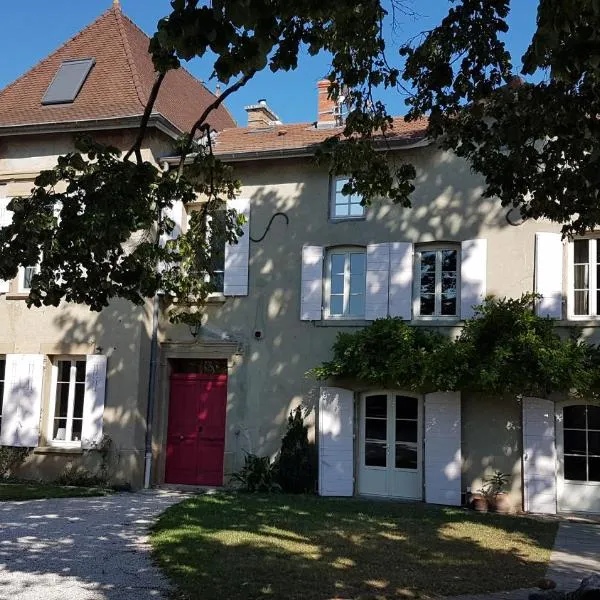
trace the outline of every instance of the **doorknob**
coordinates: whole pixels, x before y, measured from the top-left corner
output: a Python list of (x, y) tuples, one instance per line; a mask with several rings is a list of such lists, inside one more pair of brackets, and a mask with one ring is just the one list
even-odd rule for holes
[(180, 435), (179, 438), (180, 441), (183, 441), (184, 439), (184, 435)]

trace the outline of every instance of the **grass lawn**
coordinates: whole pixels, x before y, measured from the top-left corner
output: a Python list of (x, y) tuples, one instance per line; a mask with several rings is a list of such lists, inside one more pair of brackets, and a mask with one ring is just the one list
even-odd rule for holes
[(192, 600), (216, 600), (283, 599), (296, 600), (424, 598), (465, 593), (478, 593), (533, 586), (544, 574), (557, 529), (556, 523), (524, 518), (477, 514), (463, 510), (408, 503), (277, 495), (224, 494), (196, 496), (168, 509), (153, 528), (152, 539), (155, 559), (178, 587), (181, 597)]
[(0, 501), (30, 500), (34, 499), (53, 498), (80, 497), (99, 496), (106, 495), (109, 493), (106, 489), (98, 488), (63, 486), (52, 484), (33, 482), (18, 482), (16, 483), (0, 483)]

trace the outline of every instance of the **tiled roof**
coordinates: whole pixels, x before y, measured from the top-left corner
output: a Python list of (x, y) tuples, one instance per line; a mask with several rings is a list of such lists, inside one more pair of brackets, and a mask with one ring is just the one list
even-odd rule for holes
[[(243, 154), (267, 152), (289, 152), (296, 150), (305, 152), (314, 146), (333, 136), (342, 136), (343, 127), (318, 128), (313, 124), (307, 123), (274, 125), (267, 128), (236, 128), (223, 130), (217, 136), (215, 146), (215, 153), (220, 155), (235, 154)], [(386, 140), (395, 145), (410, 145), (424, 140), (428, 121), (424, 119), (413, 122), (407, 122), (401, 117), (395, 117), (393, 124), (393, 129), (387, 133)]]
[[(150, 38), (123, 14), (119, 6), (113, 7), (10, 85), (0, 91), (0, 127), (55, 123), (71, 123), (84, 120), (110, 119), (142, 115), (156, 75), (148, 48)], [(164, 81), (154, 108), (154, 113), (159, 113), (181, 131), (189, 130), (202, 111), (215, 97), (204, 85), (181, 67), (176, 71), (169, 72)], [(69, 104), (42, 106), (41, 100), (63, 60), (94, 58), (95, 64), (75, 101)], [(225, 107), (221, 106), (209, 118), (211, 126), (217, 130), (235, 126), (235, 122)]]

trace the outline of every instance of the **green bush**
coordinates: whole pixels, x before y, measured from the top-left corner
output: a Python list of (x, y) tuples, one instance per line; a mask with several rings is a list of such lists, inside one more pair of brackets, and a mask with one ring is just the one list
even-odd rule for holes
[(278, 480), (283, 491), (289, 493), (306, 493), (314, 490), (314, 480), (310, 448), (308, 438), (308, 427), (304, 424), (301, 407), (298, 407), (289, 414), (287, 430), (282, 440), (281, 451), (277, 462), (278, 472)]
[(252, 492), (276, 492), (281, 491), (281, 486), (276, 482), (277, 472), (276, 464), (271, 461), (269, 457), (260, 457), (254, 454), (247, 453), (245, 457), (245, 464), (239, 472), (234, 473), (231, 477), (232, 481), (239, 482), (241, 491)]
[(15, 471), (23, 464), (30, 452), (29, 448), (14, 447), (4, 446), (0, 446), (0, 478), (5, 478), (9, 476), (13, 476)]
[(106, 479), (101, 476), (92, 474), (82, 467), (76, 468), (70, 465), (65, 468), (65, 469), (61, 475), (55, 480), (56, 484), (64, 486), (83, 487), (105, 487), (107, 483)]

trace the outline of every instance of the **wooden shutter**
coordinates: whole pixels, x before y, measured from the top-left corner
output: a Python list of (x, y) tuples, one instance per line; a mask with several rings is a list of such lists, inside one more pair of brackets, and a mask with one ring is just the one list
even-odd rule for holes
[(561, 235), (557, 233), (542, 232), (535, 235), (535, 292), (542, 296), (536, 306), (536, 312), (539, 316), (557, 319), (562, 319), (563, 277), (563, 247)]
[(235, 209), (237, 213), (243, 215), (246, 220), (242, 227), (243, 231), (243, 235), (238, 239), (236, 244), (226, 244), (225, 251), (224, 284), (224, 295), (229, 296), (248, 296), (250, 239), (249, 238), (250, 230), (250, 201), (247, 199), (238, 199), (227, 202), (227, 209)]
[(386, 243), (379, 244), (371, 244), (367, 246), (366, 265), (366, 283), (365, 320), (373, 320), (386, 317), (388, 313), (389, 279), (390, 267), (390, 244)]
[(399, 317), (405, 320), (411, 320), (412, 316), (412, 291), (413, 269), (413, 247), (412, 243), (406, 242), (397, 242), (390, 245), (389, 290), (389, 316), (394, 317)]
[(554, 414), (554, 402), (546, 399), (524, 397), (523, 402), (523, 490), (524, 509), (526, 512), (550, 514), (555, 514), (557, 509), (556, 470), (555, 425)]
[(474, 306), (482, 303), (486, 296), (487, 278), (487, 239), (475, 239), (462, 242), (461, 247), (461, 318), (465, 319), (473, 317), (475, 312), (473, 308)]
[(425, 502), (436, 504), (461, 505), (462, 476), (461, 431), (461, 399), (460, 392), (438, 392), (425, 395)]
[[(7, 206), (11, 199), (9, 198), (0, 198), (0, 228), (6, 227), (11, 224), (13, 212), (8, 210)], [(0, 279), (0, 294), (8, 293), (9, 291), (10, 281)]]
[(321, 320), (322, 316), (323, 272), (323, 248), (320, 246), (304, 246), (302, 250), (301, 294), (300, 311), (300, 319), (310, 321)]
[(2, 424), (0, 432), (0, 445), (19, 447), (37, 447), (39, 440), (39, 434), (42, 396), (43, 370), (44, 355), (22, 355), (12, 354), (6, 356), (6, 366), (2, 416)]
[(95, 448), (101, 442), (103, 433), (103, 420), (105, 401), (105, 397), (107, 366), (107, 357), (104, 355), (87, 355), (86, 360), (85, 389), (83, 411), (82, 436), (82, 448), (86, 449)]
[(323, 496), (353, 496), (354, 490), (354, 396), (352, 391), (346, 389), (331, 387), (321, 387), (320, 392), (318, 423), (319, 462), (319, 494)]

